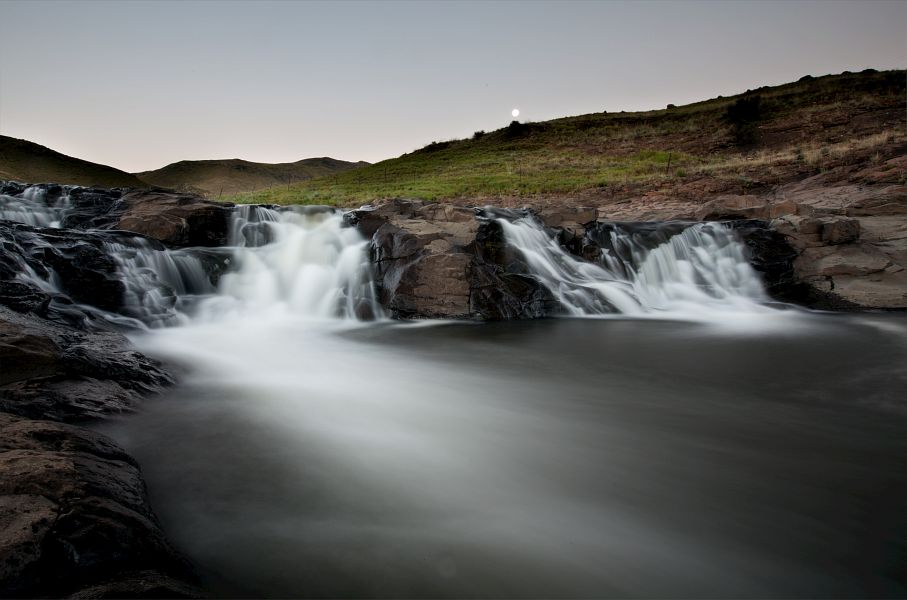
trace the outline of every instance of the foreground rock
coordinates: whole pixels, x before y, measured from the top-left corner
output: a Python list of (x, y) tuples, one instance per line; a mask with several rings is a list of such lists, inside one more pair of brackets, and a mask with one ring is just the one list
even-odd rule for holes
[(199, 591), (183, 581), (189, 577), (190, 567), (168, 544), (148, 504), (143, 480), (135, 462), (109, 439), (82, 428), (44, 420), (33, 420), (0, 413), (0, 525), (4, 533), (0, 541), (0, 592), (4, 597), (35, 596), (114, 597), (121, 596), (196, 597)]
[(138, 464), (110, 439), (73, 424), (130, 411), (144, 398), (174, 381), (161, 365), (134, 351), (122, 335), (113, 331), (86, 331), (0, 306), (0, 528), (0, 597), (44, 596), (111, 597), (198, 597), (201, 592), (193, 586), (190, 566), (167, 542), (151, 510)]
[(4, 367), (0, 375), (0, 411), (25, 417), (74, 422), (106, 417), (131, 410), (143, 396), (157, 393), (174, 382), (172, 376), (158, 363), (135, 351), (120, 333), (113, 331), (78, 331), (64, 325), (0, 307), (0, 361)]

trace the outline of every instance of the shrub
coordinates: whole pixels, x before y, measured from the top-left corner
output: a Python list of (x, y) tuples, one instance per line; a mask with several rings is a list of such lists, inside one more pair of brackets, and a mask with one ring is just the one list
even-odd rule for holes
[(728, 107), (725, 116), (726, 120), (731, 126), (736, 144), (742, 146), (752, 145), (758, 141), (758, 130), (757, 126), (763, 115), (761, 99), (759, 95), (746, 94)]
[(474, 131), (473, 138), (475, 140), (482, 138), (485, 134), (485, 130), (480, 130), (475, 132)]
[(669, 103), (666, 108), (669, 110), (671, 109), (675, 109), (676, 107), (676, 105)]
[(525, 126), (517, 120), (513, 120), (508, 126), (505, 131), (507, 137), (518, 137), (523, 134), (525, 130)]

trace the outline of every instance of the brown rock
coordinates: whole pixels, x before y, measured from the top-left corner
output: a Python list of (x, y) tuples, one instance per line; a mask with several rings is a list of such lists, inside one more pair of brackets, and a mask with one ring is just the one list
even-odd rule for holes
[(860, 223), (857, 219), (845, 217), (823, 218), (821, 226), (821, 237), (822, 241), (830, 245), (834, 245), (853, 242), (859, 238), (860, 234)]
[(547, 227), (555, 227), (566, 228), (575, 230), (580, 229), (587, 223), (597, 220), (598, 216), (598, 209), (591, 207), (553, 206), (540, 208), (537, 213)]
[(410, 310), (421, 317), (434, 318), (468, 317), (470, 286), (467, 277), (467, 269), (471, 259), (468, 255), (460, 253), (428, 255), (408, 267), (402, 275), (395, 296), (395, 309), (404, 313)]
[(882, 271), (892, 263), (889, 258), (871, 246), (865, 245), (848, 245), (839, 247), (826, 246), (815, 248), (807, 248), (795, 262), (795, 269), (802, 277), (847, 275), (852, 276), (865, 275)]
[(0, 544), (0, 596), (62, 596), (95, 586), (121, 571), (144, 571), (165, 577), (186, 578), (188, 565), (167, 543), (151, 511), (138, 467), (114, 442), (96, 433), (71, 425), (25, 419), (0, 413), (0, 523), (5, 531)]
[(9, 322), (0, 321), (0, 376), (0, 385), (32, 378), (49, 376), (60, 372), (60, 350), (56, 343), (49, 337), (32, 332), (26, 328)]
[(153, 190), (142, 190), (131, 192), (123, 196), (113, 210), (119, 213), (119, 219), (111, 228), (129, 231), (155, 238), (168, 245), (181, 246), (220, 246), (226, 243), (228, 234), (230, 209), (233, 205), (206, 200), (198, 196)]

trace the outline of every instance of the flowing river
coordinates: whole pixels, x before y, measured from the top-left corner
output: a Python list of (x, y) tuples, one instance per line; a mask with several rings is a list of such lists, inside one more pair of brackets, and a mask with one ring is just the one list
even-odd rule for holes
[(636, 247), (619, 233), (599, 264), (583, 263), (567, 255), (528, 220), (502, 221), (508, 239), (564, 308), (565, 318), (503, 323), (396, 323), (384, 318), (369, 277), (364, 241), (334, 213), (248, 208), (237, 210), (226, 272), (214, 288), (189, 252), (157, 250), (138, 240), (112, 247), (127, 286), (132, 315), (110, 318), (140, 327), (131, 337), (141, 351), (184, 367), (180, 385), (132, 415), (100, 426), (139, 460), (153, 504), (170, 538), (195, 564), (215, 597), (855, 597), (904, 595), (905, 535), (907, 531), (907, 409), (907, 319), (899, 315), (832, 315), (770, 305), (734, 236), (718, 225), (692, 226), (651, 248)]

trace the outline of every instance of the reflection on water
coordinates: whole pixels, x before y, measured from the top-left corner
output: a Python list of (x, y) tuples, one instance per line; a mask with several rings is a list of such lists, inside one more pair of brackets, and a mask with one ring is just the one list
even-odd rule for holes
[(907, 477), (904, 392), (907, 381), (907, 321), (898, 318), (825, 316), (783, 312), (765, 317), (766, 327), (727, 331), (701, 324), (665, 321), (573, 320), (425, 327), (315, 323), (265, 311), (255, 317), (146, 333), (136, 341), (145, 352), (183, 362), (190, 368), (182, 386), (146, 405), (144, 412), (107, 427), (142, 463), (155, 508), (173, 540), (195, 561), (215, 595), (339, 597), (637, 597), (896, 596), (904, 594)]

